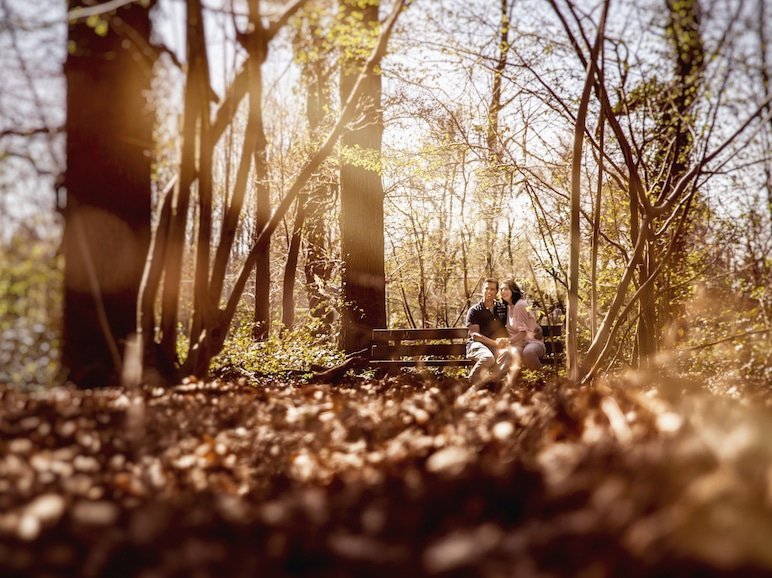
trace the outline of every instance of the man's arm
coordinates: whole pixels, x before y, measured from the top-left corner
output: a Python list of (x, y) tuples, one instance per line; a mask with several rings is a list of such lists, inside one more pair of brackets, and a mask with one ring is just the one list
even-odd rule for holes
[(482, 343), (491, 349), (495, 349), (497, 346), (496, 340), (489, 338), (484, 335), (480, 333), (480, 328), (479, 324), (473, 324), (468, 325), (468, 335), (470, 340)]

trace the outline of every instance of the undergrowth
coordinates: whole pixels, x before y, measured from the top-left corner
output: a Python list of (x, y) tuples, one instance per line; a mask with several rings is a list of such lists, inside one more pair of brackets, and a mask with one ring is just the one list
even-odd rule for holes
[(242, 321), (232, 330), (221, 353), (213, 359), (212, 366), (213, 372), (218, 373), (233, 367), (257, 376), (280, 375), (289, 372), (296, 373), (311, 372), (336, 365), (344, 360), (344, 354), (338, 347), (337, 331), (323, 328), (321, 320), (308, 316), (291, 328), (280, 328), (273, 330), (265, 340), (257, 341), (253, 338), (254, 323), (250, 321)]

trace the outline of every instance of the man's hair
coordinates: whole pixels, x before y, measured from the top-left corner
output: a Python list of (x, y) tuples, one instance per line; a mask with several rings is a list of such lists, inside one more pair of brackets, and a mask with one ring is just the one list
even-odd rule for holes
[(483, 287), (488, 283), (493, 283), (496, 285), (497, 291), (499, 287), (499, 281), (495, 278), (489, 277), (483, 280)]

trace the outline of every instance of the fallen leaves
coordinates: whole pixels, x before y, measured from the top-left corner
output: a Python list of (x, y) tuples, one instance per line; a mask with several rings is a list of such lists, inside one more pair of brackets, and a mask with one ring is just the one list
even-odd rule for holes
[(265, 576), (430, 575), (458, 576), (676, 574), (681, 571), (767, 573), (772, 567), (766, 545), (772, 537), (772, 456), (763, 442), (772, 422), (767, 414), (699, 398), (677, 401), (658, 396), (653, 388), (607, 382), (593, 389), (566, 384), (526, 384), (516, 390), (468, 392), (466, 381), (407, 374), (382, 380), (355, 380), (343, 385), (271, 383), (258, 387), (187, 379), (177, 387), (87, 391), (59, 388), (33, 394), (0, 388), (0, 575), (56, 575), (253, 576), (258, 571)]

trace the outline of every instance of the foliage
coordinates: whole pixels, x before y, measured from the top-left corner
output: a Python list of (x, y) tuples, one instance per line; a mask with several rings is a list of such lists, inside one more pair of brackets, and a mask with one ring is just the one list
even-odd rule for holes
[[(670, 333), (689, 333), (677, 348), (685, 351), (679, 357), (680, 368), (687, 374), (698, 376), (717, 387), (770, 387), (772, 383), (772, 350), (769, 346), (772, 323), (772, 260), (769, 255), (772, 244), (772, 214), (764, 211), (760, 191), (757, 195), (747, 194), (743, 201), (730, 206), (727, 214), (722, 215), (717, 211), (704, 211), (693, 229), (689, 244), (693, 259), (693, 277), (686, 279), (690, 295), (681, 315), (674, 320)], [(672, 289), (683, 291), (675, 282)]]
[(57, 254), (57, 247), (53, 240), (41, 237), (32, 228), (20, 227), (10, 238), (0, 243), (0, 261), (3, 265), (3, 271), (0, 277), (0, 382), (28, 387), (56, 382), (59, 370), (58, 359), (60, 332), (58, 321), (61, 317), (62, 301), (62, 259)]
[(299, 319), (294, 328), (274, 330), (268, 338), (262, 341), (255, 341), (253, 337), (254, 323), (244, 316), (234, 327), (224, 345), (223, 351), (213, 359), (212, 366), (214, 374), (230, 367), (238, 367), (250, 374), (266, 376), (279, 374), (288, 371), (312, 372), (315, 368), (328, 367), (335, 365), (343, 360), (343, 354), (337, 347), (338, 340), (335, 333), (319, 332), (324, 327), (323, 320), (307, 314), (303, 318)]

